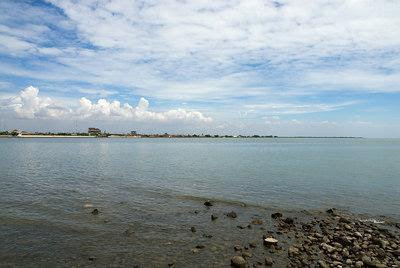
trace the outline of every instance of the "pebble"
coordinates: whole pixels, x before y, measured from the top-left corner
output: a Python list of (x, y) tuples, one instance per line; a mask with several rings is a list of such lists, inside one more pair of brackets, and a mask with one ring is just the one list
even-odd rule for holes
[(325, 264), (327, 263), (322, 260), (321, 260), (319, 261), (318, 262), (319, 266), (322, 268), (329, 268), (329, 265), (327, 264)]
[(274, 262), (272, 258), (270, 257), (265, 257), (265, 265), (268, 266), (272, 266)]
[(204, 205), (208, 207), (213, 206), (213, 203), (209, 200), (208, 200), (204, 202)]
[(241, 256), (235, 256), (231, 258), (231, 265), (236, 268), (245, 268), (246, 266), (246, 260)]
[(233, 218), (237, 218), (237, 214), (233, 211), (229, 212), (225, 215), (228, 217)]
[(264, 245), (270, 246), (271, 245), (277, 245), (278, 241), (278, 240), (272, 237), (268, 237), (264, 239)]
[(275, 212), (277, 213), (272, 213), (271, 216), (271, 218), (275, 219), (279, 218), (283, 216), (283, 214), (279, 212)]
[(357, 261), (355, 264), (356, 267), (363, 267), (364, 263), (361, 261)]
[(242, 257), (246, 258), (245, 259), (253, 257), (251, 256), (253, 255), (249, 252), (245, 251), (246, 252), (242, 252)]
[(254, 225), (262, 225), (263, 223), (263, 221), (262, 220), (257, 218), (258, 219), (253, 219), (251, 223)]
[(291, 246), (290, 246), (288, 250), (288, 255), (290, 256), (294, 256), (299, 254), (299, 249), (295, 247)]

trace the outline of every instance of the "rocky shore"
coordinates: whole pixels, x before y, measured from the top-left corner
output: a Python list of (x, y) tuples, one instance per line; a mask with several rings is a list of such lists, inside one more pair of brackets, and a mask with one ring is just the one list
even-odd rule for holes
[[(300, 212), (300, 217), (290, 217), (280, 212), (254, 217), (246, 225), (240, 224), (236, 226), (239, 230), (243, 230), (243, 243), (230, 245), (232, 254), (230, 265), (237, 268), (271, 266), (282, 267), (400, 267), (400, 224), (390, 220), (378, 221), (371, 219), (361, 219), (356, 215), (344, 212), (331, 208), (324, 212), (314, 213)], [(220, 217), (213, 214), (213, 202), (209, 200), (203, 203), (209, 211), (211, 221), (220, 220), (235, 220), (238, 216), (235, 211), (226, 212)], [(248, 241), (249, 236), (254, 238), (254, 230), (264, 233), (252, 241)], [(204, 249), (204, 246), (199, 245), (191, 251), (195, 254)], [(196, 227), (192, 226), (191, 231), (196, 233)]]
[(71, 222), (67, 225), (55, 221), (51, 222), (3, 219), (2, 230), (5, 243), (0, 244), (0, 267), (236, 267), (240, 268), (259, 267), (400, 267), (400, 225), (397, 220), (381, 216), (374, 219), (368, 215), (359, 215), (331, 208), (318, 211), (276, 209), (219, 200), (208, 200), (187, 197), (171, 200), (147, 210), (138, 210), (136, 206), (125, 202), (120, 202), (107, 206), (96, 204), (84, 204), (74, 215), (80, 220)]

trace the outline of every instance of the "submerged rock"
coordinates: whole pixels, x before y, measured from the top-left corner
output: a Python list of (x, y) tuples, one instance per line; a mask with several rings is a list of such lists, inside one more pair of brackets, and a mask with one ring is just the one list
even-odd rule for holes
[(99, 213), (99, 211), (96, 207), (91, 213), (91, 214), (96, 215), (100, 214)]
[(254, 225), (262, 225), (263, 223), (264, 222), (260, 219), (256, 218), (257, 219), (253, 219), (251, 223)]
[(272, 213), (271, 216), (271, 218), (275, 219), (283, 217), (283, 214), (279, 212), (275, 212), (277, 213)]
[(236, 268), (245, 268), (246, 266), (246, 260), (241, 256), (235, 256), (231, 258), (231, 265)]
[(197, 231), (195, 227), (193, 226), (190, 228), (191, 232), (195, 233)]
[(237, 218), (237, 216), (236, 212), (232, 211), (230, 212), (229, 212), (225, 215), (228, 217), (233, 218)]
[(219, 218), (217, 217), (219, 216), (217, 216), (213, 214), (211, 216), (211, 220), (214, 221)]
[(213, 203), (209, 200), (208, 200), (204, 202), (204, 205), (208, 207), (213, 206)]
[(294, 223), (294, 219), (289, 217), (288, 217), (283, 220), (286, 224), (293, 225)]

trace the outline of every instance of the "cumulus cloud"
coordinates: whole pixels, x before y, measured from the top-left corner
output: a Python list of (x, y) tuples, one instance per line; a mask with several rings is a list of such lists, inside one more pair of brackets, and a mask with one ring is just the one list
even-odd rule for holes
[(212, 118), (205, 116), (200, 112), (183, 109), (174, 109), (162, 112), (149, 111), (149, 102), (144, 98), (140, 98), (137, 106), (133, 107), (127, 103), (122, 104), (118, 101), (109, 101), (105, 99), (100, 99), (95, 103), (84, 97), (78, 100), (78, 105), (75, 107), (66, 107), (51, 98), (39, 96), (39, 89), (30, 86), (20, 92), (18, 96), (7, 99), (2, 106), (13, 110), (18, 118), (32, 119), (37, 118), (45, 118), (62, 119), (71, 118), (80, 119), (109, 120), (113, 119), (120, 120), (146, 121), (167, 122), (172, 122), (170, 121), (193, 123), (193, 122), (206, 123), (212, 122)]

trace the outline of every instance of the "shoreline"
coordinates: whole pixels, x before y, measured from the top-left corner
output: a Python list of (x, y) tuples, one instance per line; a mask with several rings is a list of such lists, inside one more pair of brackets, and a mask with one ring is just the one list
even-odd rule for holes
[[(325, 211), (297, 210), (289, 211), (277, 209), (248, 206), (244, 203), (232, 204), (198, 198), (198, 200), (177, 200), (167, 206), (176, 205), (164, 214), (150, 213), (152, 221), (147, 220), (143, 213), (123, 202), (106, 207), (89, 203), (83, 205), (79, 212), (86, 223), (81, 227), (75, 224), (62, 226), (60, 221), (48, 223), (42, 221), (25, 219), (15, 224), (13, 218), (3, 222), (6, 227), (15, 228), (17, 233), (29, 226), (34, 226), (46, 233), (58, 232), (69, 237), (69, 241), (60, 241), (60, 250), (54, 249), (49, 244), (41, 251), (32, 250), (25, 252), (18, 247), (0, 251), (0, 260), (2, 264), (20, 267), (50, 265), (60, 267), (102, 267), (106, 266), (129, 267), (263, 267), (400, 267), (400, 224), (393, 219), (378, 217), (374, 219), (332, 208)], [(116, 216), (114, 211), (119, 207), (125, 207), (134, 214), (133, 221), (128, 219), (125, 214)], [(84, 228), (79, 235), (70, 235), (68, 230), (75, 232), (80, 228)], [(41, 241), (43, 236), (35, 234), (32, 241)], [(79, 246), (77, 251), (63, 249), (76, 247), (74, 243)], [(33, 244), (35, 249), (39, 245)], [(13, 241), (17, 246), (19, 242)]]

